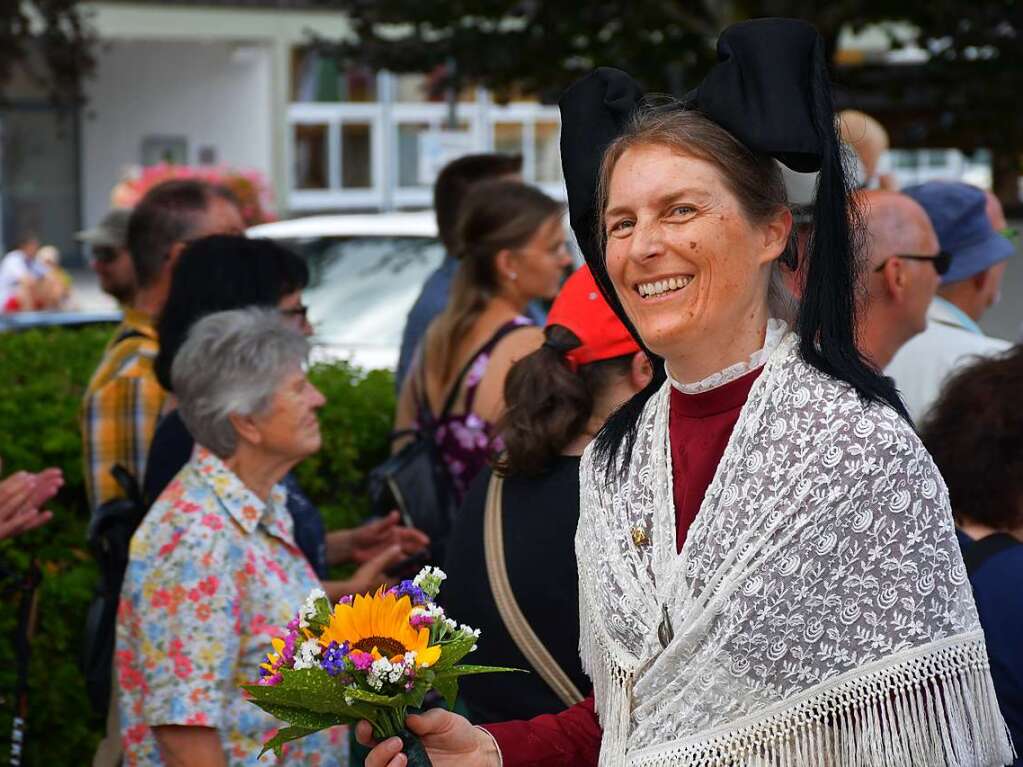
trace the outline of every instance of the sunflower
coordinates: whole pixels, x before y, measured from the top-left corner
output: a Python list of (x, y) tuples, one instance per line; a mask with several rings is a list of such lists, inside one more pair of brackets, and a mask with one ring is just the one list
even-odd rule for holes
[(429, 628), (413, 629), (409, 622), (412, 604), (408, 596), (397, 598), (395, 594), (384, 593), (382, 587), (372, 596), (356, 595), (351, 604), (336, 604), (328, 626), (319, 638), (320, 644), (327, 648), (333, 641), (340, 645), (348, 642), (351, 649), (371, 654), (375, 659), (386, 657), (392, 661), (401, 660), (405, 653), (416, 652), (416, 666), (432, 666), (440, 658), (441, 649), (439, 645), (429, 646)]

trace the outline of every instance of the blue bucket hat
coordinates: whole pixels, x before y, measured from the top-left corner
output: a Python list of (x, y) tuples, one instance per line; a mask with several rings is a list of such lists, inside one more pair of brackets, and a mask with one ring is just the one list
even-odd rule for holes
[(940, 282), (946, 284), (965, 280), (1012, 256), (1016, 249), (1008, 239), (994, 230), (986, 214), (986, 196), (983, 190), (962, 182), (935, 181), (903, 188), (902, 192), (916, 201), (924, 208), (938, 237), (940, 248), (951, 256), (950, 268)]

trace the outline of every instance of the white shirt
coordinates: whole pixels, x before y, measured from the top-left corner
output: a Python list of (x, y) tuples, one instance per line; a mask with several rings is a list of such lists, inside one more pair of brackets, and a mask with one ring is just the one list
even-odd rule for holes
[(986, 337), (974, 321), (952, 303), (936, 296), (928, 309), (926, 330), (908, 341), (897, 353), (884, 372), (894, 379), (913, 421), (919, 421), (935, 403), (944, 383), (951, 373), (981, 357), (994, 356), (1010, 348), (1012, 343), (1001, 339)]
[(27, 277), (38, 276), (39, 273), (22, 250), (12, 250), (0, 262), (0, 312), (12, 295), (16, 293), (21, 282)]

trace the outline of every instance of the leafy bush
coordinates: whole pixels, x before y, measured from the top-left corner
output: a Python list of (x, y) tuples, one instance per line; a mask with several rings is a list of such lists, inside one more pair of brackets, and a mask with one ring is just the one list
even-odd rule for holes
[[(38, 619), (32, 646), (27, 740), (23, 765), (89, 764), (104, 725), (103, 717), (90, 712), (78, 663), (84, 619), (98, 572), (85, 545), (88, 512), (82, 476), (79, 411), (82, 394), (112, 332), (110, 325), (75, 329), (46, 329), (0, 334), (0, 456), (4, 460), (3, 476), (20, 469), (37, 470), (53, 465), (63, 468), (66, 484), (50, 507), (56, 518), (38, 531), (0, 544), (0, 567), (23, 573), (34, 558), (44, 575), (38, 594)], [(394, 404), (392, 374), (376, 370), (365, 375), (343, 363), (315, 364), (310, 377), (329, 399), (320, 416), (325, 446), (296, 470), (304, 489), (322, 508), (329, 528), (358, 524), (368, 507), (361, 493), (366, 471), (385, 457)], [(0, 600), (0, 761), (8, 761), (15, 680), (14, 650), (11, 640), (18, 619), (16, 595)]]

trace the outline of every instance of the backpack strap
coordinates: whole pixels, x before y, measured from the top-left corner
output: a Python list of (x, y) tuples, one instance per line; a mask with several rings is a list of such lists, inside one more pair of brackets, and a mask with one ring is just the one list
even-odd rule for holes
[(1007, 533), (998, 532), (986, 536), (975, 541), (967, 549), (964, 555), (964, 562), (969, 576), (974, 575), (985, 562), (992, 557), (1008, 549), (1023, 545), (1018, 539)]
[[(425, 352), (425, 345), (420, 347), (417, 373), (416, 388), (417, 409), (420, 413), (420, 422), (426, 416), (433, 423), (444, 419), (452, 410), (460, 392), (461, 385), (470, 370), (480, 356), (491, 351), (506, 335), (522, 327), (531, 327), (512, 320), (499, 327), (491, 337), (473, 353), (457, 375), (449, 390), (448, 394), (440, 411), (436, 416), (432, 415), (426, 396), (426, 388), (425, 371), (426, 367)], [(467, 399), (467, 410), (471, 410), (471, 399)]]
[[(501, 326), (491, 337), (473, 356), (470, 361), (469, 365), (472, 365), (481, 356), (492, 352), (496, 347), (506, 336), (519, 329), (525, 327), (532, 327), (531, 323), (528, 325), (512, 320)], [(465, 408), (466, 412), (471, 412), (475, 401), (475, 397), (478, 389), (478, 384), (466, 393)], [(460, 380), (454, 391), (457, 392), (461, 382)]]

